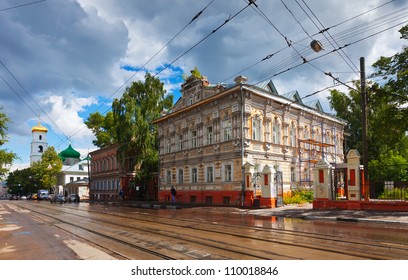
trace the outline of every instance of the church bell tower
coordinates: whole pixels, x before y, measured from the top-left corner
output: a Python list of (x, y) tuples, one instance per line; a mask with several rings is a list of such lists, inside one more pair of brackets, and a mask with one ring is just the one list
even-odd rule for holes
[(47, 128), (41, 125), (40, 121), (39, 120), (36, 126), (32, 127), (32, 139), (31, 146), (30, 161), (30, 165), (32, 165), (34, 161), (35, 162), (41, 160), (42, 155), (44, 152), (48, 147), (46, 137), (48, 130)]

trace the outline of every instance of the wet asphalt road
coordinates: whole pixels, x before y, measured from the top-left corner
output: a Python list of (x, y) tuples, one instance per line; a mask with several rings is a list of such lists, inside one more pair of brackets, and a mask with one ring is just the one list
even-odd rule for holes
[[(81, 203), (76, 207), (81, 210), (111, 211), (156, 217), (164, 217), (170, 219), (179, 219), (217, 225), (235, 225), (267, 229), (278, 229), (296, 232), (300, 232), (354, 239), (362, 239), (380, 244), (399, 244), (399, 246), (408, 246), (408, 226), (400, 223), (361, 223), (322, 219), (307, 220), (300, 217), (293, 216), (289, 219), (280, 213), (264, 210), (257, 210), (253, 211), (234, 208), (206, 207), (182, 209), (160, 209), (156, 210), (100, 205), (91, 205), (87, 203)], [(76, 235), (59, 229), (47, 223), (23, 208), (18, 207), (28, 203), (32, 206), (36, 203), (50, 203), (31, 201), (0, 201), (0, 259), (19, 260), (33, 259), (38, 260), (64, 260), (87, 259), (115, 259), (101, 248), (83, 240)], [(52, 207), (64, 207), (64, 205), (55, 205)]]

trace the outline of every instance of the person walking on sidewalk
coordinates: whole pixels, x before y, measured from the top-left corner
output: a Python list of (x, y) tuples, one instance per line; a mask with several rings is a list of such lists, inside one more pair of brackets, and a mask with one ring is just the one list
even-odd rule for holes
[(175, 201), (175, 200), (177, 193), (176, 189), (175, 189), (173, 185), (171, 188), (171, 195), (172, 203), (176, 202)]

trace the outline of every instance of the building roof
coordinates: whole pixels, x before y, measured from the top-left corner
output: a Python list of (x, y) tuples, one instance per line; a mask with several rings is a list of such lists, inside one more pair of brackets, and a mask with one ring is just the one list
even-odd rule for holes
[(80, 158), (80, 153), (74, 149), (72, 147), (70, 143), (68, 147), (68, 148), (64, 150), (58, 154), (62, 159), (71, 158), (77, 159)]
[(45, 127), (41, 125), (40, 121), (37, 122), (39, 123), (35, 126), (33, 126), (31, 131), (34, 132), (48, 132), (48, 129)]

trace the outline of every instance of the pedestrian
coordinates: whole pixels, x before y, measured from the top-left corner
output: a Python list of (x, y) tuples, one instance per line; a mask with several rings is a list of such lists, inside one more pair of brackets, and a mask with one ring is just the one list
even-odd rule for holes
[(123, 201), (124, 198), (124, 192), (122, 188), (119, 193), (119, 195)]
[(177, 193), (176, 189), (172, 186), (171, 189), (171, 193), (172, 203), (176, 202), (175, 201), (175, 200)]

